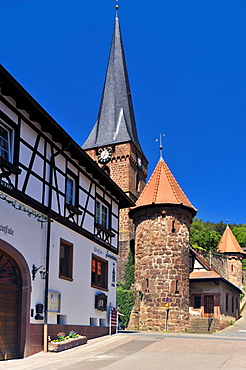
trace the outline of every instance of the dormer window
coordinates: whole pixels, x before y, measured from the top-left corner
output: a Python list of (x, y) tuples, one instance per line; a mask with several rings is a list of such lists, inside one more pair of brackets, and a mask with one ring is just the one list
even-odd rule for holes
[(0, 156), (9, 162), (12, 162), (13, 158), (12, 147), (13, 147), (12, 142), (13, 144), (13, 130), (8, 126), (2, 123), (4, 122), (0, 121)]

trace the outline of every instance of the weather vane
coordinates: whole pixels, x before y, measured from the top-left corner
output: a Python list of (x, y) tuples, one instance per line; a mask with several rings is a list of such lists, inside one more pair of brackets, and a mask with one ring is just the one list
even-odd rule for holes
[(160, 152), (160, 160), (163, 160), (162, 152), (163, 148), (162, 141), (162, 137), (166, 136), (164, 135), (166, 134), (161, 134), (160, 132), (160, 139), (156, 139), (156, 143), (158, 140), (160, 144), (159, 146)]

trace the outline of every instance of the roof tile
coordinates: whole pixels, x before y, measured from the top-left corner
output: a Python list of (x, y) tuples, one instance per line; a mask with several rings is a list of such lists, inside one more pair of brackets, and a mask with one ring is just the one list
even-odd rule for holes
[(228, 225), (222, 236), (217, 248), (217, 251), (221, 253), (238, 253), (245, 254), (245, 253), (239, 244), (234, 235)]
[(148, 182), (136, 203), (137, 207), (153, 204), (178, 204), (186, 206), (193, 209), (195, 212), (197, 211), (190, 202), (180, 187), (167, 165), (163, 159), (160, 159)]

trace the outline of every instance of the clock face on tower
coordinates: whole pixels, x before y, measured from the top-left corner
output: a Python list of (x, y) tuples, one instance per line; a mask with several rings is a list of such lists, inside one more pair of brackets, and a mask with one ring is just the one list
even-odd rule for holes
[(104, 164), (109, 162), (111, 158), (112, 154), (112, 149), (109, 147), (103, 147), (98, 150), (98, 159), (99, 163), (103, 163)]

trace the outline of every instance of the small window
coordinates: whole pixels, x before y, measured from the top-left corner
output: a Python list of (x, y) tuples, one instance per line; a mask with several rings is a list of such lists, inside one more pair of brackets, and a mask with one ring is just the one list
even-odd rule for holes
[(96, 201), (96, 223), (97, 223), (108, 229), (109, 227), (109, 208), (103, 203), (97, 200)]
[(68, 176), (67, 175), (66, 184), (66, 194), (65, 192), (66, 199), (66, 203), (68, 204), (75, 205), (75, 181), (72, 177)]
[(0, 156), (1, 156), (6, 160), (10, 162), (12, 162), (13, 158), (12, 157), (12, 148), (13, 130), (8, 127), (8, 126), (4, 124), (0, 121)]
[(62, 278), (70, 280), (72, 280), (73, 260), (73, 245), (70, 243), (61, 239), (60, 246), (60, 258), (59, 273), (59, 277)]
[(91, 285), (92, 287), (108, 289), (108, 262), (94, 255), (92, 255), (92, 259), (91, 276)]
[(236, 298), (236, 310), (240, 309), (239, 308), (239, 302), (237, 296)]
[(196, 309), (200, 309), (201, 307), (201, 296), (194, 296), (194, 303), (193, 308)]
[(225, 308), (227, 312), (228, 310), (228, 295), (226, 292), (226, 297)]
[(232, 297), (232, 313), (234, 313), (234, 297)]

